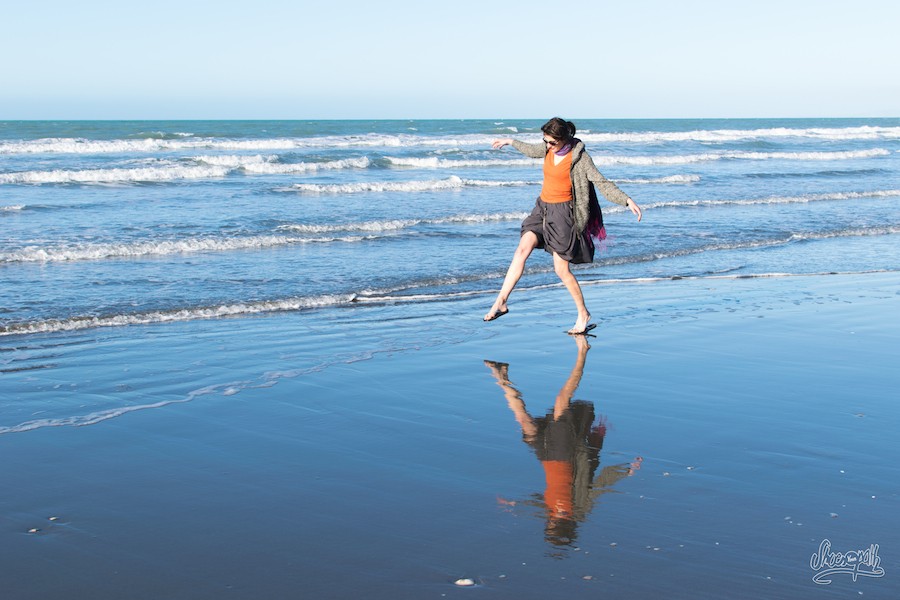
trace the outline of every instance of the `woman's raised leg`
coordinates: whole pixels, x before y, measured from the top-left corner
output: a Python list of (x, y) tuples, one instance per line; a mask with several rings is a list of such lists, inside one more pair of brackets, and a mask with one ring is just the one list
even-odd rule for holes
[(484, 321), (491, 321), (508, 312), (507, 301), (509, 296), (524, 272), (525, 263), (532, 252), (538, 245), (538, 238), (533, 232), (527, 231), (522, 235), (507, 272), (501, 289), (489, 312), (484, 317)]

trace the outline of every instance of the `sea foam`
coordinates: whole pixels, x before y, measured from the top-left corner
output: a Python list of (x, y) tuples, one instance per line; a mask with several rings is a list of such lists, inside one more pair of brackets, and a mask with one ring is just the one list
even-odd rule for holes
[(843, 192), (825, 193), (796, 196), (775, 196), (756, 198), (733, 199), (683, 200), (659, 202), (653, 202), (643, 205), (643, 209), (731, 206), (745, 206), (775, 204), (800, 204), (827, 201), (837, 201), (876, 198), (886, 198), (900, 196), (900, 190), (875, 190), (864, 192)]
[(142, 167), (70, 170), (30, 171), (14, 173), (0, 173), (0, 184), (83, 184), (164, 182), (168, 181), (222, 178), (236, 172), (248, 174), (279, 174), (304, 173), (327, 170), (356, 168), (365, 169), (372, 163), (367, 157), (354, 158), (325, 162), (277, 163), (277, 157), (253, 156), (198, 156), (179, 162), (163, 161), (163, 165)]
[(316, 238), (289, 236), (264, 235), (258, 236), (227, 238), (212, 237), (126, 243), (84, 243), (62, 244), (51, 246), (30, 246), (15, 250), (0, 252), (0, 263), (35, 262), (59, 262), (129, 257), (134, 258), (143, 256), (206, 252), (217, 252), (269, 248), (297, 244), (346, 242), (350, 243), (362, 241), (372, 238), (363, 236), (351, 236)]
[(173, 166), (171, 167), (122, 168), (82, 170), (31, 171), (15, 173), (0, 173), (0, 184), (50, 184), (136, 182), (154, 182), (190, 179), (220, 178), (227, 175), (232, 169), (218, 166)]
[[(32, 140), (0, 140), (0, 154), (73, 154), (150, 153), (188, 151), (201, 149), (231, 151), (262, 151), (327, 148), (426, 147), (453, 147), (490, 146), (497, 134), (472, 134), (425, 136), (406, 134), (370, 134), (296, 137), (282, 137), (254, 139), (198, 138), (187, 132), (174, 135), (155, 135), (141, 139), (92, 140), (81, 138), (44, 138)], [(603, 132), (582, 129), (577, 136), (588, 144), (648, 144), (697, 142), (710, 144), (759, 140), (809, 139), (826, 141), (879, 140), (900, 140), (900, 127), (858, 126), (859, 127), (816, 128), (701, 129), (689, 131)], [(526, 142), (538, 142), (539, 133), (526, 134), (518, 133), (511, 128), (512, 135)]]
[(178, 309), (166, 311), (154, 311), (130, 314), (121, 314), (105, 316), (81, 316), (64, 319), (50, 319), (5, 325), (0, 325), (0, 336), (80, 330), (92, 328), (175, 322), (249, 315), (264, 313), (301, 310), (348, 304), (354, 301), (354, 295), (333, 295), (327, 295), (245, 303), (241, 302), (211, 306)]
[(364, 182), (341, 184), (295, 184), (286, 190), (291, 191), (325, 194), (349, 194), (369, 192), (422, 192), (446, 190), (458, 190), (469, 187), (501, 187), (534, 185), (538, 182), (526, 181), (495, 181), (464, 179), (457, 176), (452, 176), (446, 179), (432, 180), (421, 180), (390, 182)]
[(764, 152), (742, 151), (727, 151), (679, 155), (666, 155), (636, 156), (592, 154), (593, 161), (599, 165), (625, 165), (640, 166), (663, 165), (676, 165), (725, 160), (753, 160), (757, 161), (776, 160), (819, 161), (833, 161), (870, 158), (890, 155), (889, 150), (877, 148), (876, 149), (852, 151), (814, 152)]
[(424, 157), (420, 158), (410, 157), (384, 157), (391, 165), (401, 167), (429, 168), (442, 169), (472, 168), (526, 166), (540, 165), (540, 160), (527, 158), (517, 159), (462, 160), (444, 159), (434, 157)]
[[(263, 313), (304, 310), (361, 303), (407, 301), (429, 301), (458, 296), (492, 292), (453, 292), (441, 294), (425, 294), (395, 295), (400, 289), (390, 290), (373, 290), (362, 295), (352, 294), (334, 294), (251, 302), (236, 302), (227, 304), (104, 316), (79, 316), (63, 319), (49, 319), (0, 325), (0, 336), (69, 331), (85, 329), (245, 316)], [(834, 238), (900, 235), (900, 226), (892, 226), (850, 227), (827, 231), (815, 231), (797, 232), (749, 241), (726, 242), (648, 253), (641, 255), (608, 257), (599, 262), (600, 267), (606, 266), (655, 261), (712, 252), (784, 246), (799, 242)], [(472, 281), (495, 277), (496, 273), (444, 279), (439, 282), (445, 284), (461, 280)], [(434, 281), (430, 279), (423, 282), (410, 282), (402, 287), (407, 290), (434, 285)], [(554, 287), (560, 284), (547, 284)]]
[(463, 214), (440, 218), (428, 219), (419, 219), (371, 221), (342, 224), (290, 224), (278, 226), (278, 230), (302, 233), (320, 234), (347, 231), (384, 232), (401, 230), (421, 225), (472, 224), (525, 219), (528, 212), (515, 212), (513, 213), (479, 214)]

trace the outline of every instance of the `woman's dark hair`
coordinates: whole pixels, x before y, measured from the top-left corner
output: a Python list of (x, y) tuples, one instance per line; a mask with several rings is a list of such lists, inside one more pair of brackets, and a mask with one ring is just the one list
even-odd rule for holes
[(554, 117), (544, 124), (541, 128), (542, 132), (556, 140), (562, 143), (567, 142), (575, 136), (576, 130), (574, 123), (565, 120), (559, 117)]

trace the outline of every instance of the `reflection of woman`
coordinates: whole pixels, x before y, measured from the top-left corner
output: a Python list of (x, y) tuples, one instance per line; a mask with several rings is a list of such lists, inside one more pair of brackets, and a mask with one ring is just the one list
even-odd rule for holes
[(575, 540), (577, 524), (590, 512), (595, 498), (621, 479), (630, 475), (640, 467), (640, 457), (632, 463), (604, 467), (595, 480), (594, 475), (599, 464), (599, 456), (606, 430), (603, 420), (594, 427), (594, 408), (592, 402), (571, 401), (583, 373), (586, 354), (590, 347), (584, 336), (577, 336), (578, 356), (569, 377), (557, 396), (552, 410), (545, 417), (533, 418), (527, 411), (521, 394), (508, 378), (508, 364), (491, 361), (483, 361), (491, 370), (523, 432), (523, 441), (533, 448), (544, 469), (546, 480), (546, 487), (541, 505), (545, 511), (546, 521), (545, 534), (547, 541), (555, 545), (569, 545)]
[(588, 331), (591, 316), (585, 305), (580, 285), (570, 269), (570, 263), (587, 263), (593, 260), (594, 248), (591, 236), (601, 238), (605, 237), (600, 209), (596, 199), (595, 184), (608, 200), (626, 207), (641, 220), (641, 208), (627, 195), (601, 174), (586, 151), (583, 142), (575, 137), (576, 129), (574, 123), (555, 117), (542, 126), (543, 143), (531, 144), (511, 139), (496, 139), (491, 146), (496, 149), (511, 145), (520, 152), (532, 158), (543, 158), (543, 185), (533, 211), (522, 223), (519, 243), (505, 277), (501, 290), (491, 308), (484, 317), (484, 321), (492, 321), (508, 312), (507, 299), (524, 272), (525, 262), (535, 248), (543, 248), (553, 256), (555, 271), (573, 298), (578, 314), (575, 325), (569, 330), (569, 334), (580, 334)]

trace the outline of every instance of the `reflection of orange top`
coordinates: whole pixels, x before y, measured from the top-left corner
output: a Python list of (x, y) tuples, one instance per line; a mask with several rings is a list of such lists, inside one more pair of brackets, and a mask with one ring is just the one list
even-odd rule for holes
[(545, 503), (552, 516), (567, 516), (571, 517), (573, 509), (572, 487), (573, 483), (573, 467), (570, 461), (543, 461), (547, 485), (545, 493)]
[(571, 178), (570, 173), (572, 161), (572, 151), (568, 152), (558, 165), (554, 163), (554, 153), (551, 151), (546, 153), (543, 168), (543, 185), (540, 196), (545, 203), (559, 203), (569, 201), (573, 199)]

